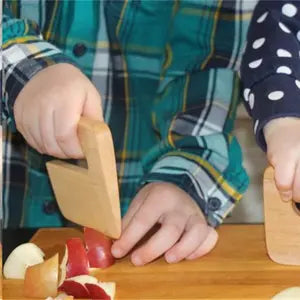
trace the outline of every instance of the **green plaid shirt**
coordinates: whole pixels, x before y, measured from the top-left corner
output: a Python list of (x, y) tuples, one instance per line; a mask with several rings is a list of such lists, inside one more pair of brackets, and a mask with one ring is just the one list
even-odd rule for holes
[(50, 65), (61, 62), (69, 62), (77, 65), (93, 82), (101, 94), (105, 119), (112, 131), (116, 154), (122, 212), (123, 216), (138, 189), (148, 182), (161, 181), (174, 183), (192, 196), (206, 216), (209, 223), (214, 226), (219, 225), (241, 198), (248, 185), (248, 178), (242, 166), (242, 156), (239, 144), (232, 134), (237, 107), (240, 97), (240, 82), (237, 74), (249, 24), (256, 1), (193, 0), (189, 1), (140, 1), (38, 0), (5, 1), (6, 5), (3, 20), (3, 77), (4, 81), (3, 114), (5, 118), (4, 129), (4, 189), (3, 193), (4, 227), (64, 226), (64, 220), (57, 209), (45, 167), (45, 162), (53, 158), (41, 155), (27, 145), (20, 134), (14, 130), (13, 107), (15, 99), (22, 88), (38, 71)]

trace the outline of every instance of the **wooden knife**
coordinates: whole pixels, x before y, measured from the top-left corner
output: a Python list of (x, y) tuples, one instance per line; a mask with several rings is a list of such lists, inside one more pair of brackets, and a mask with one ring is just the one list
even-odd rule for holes
[(104, 122), (91, 120), (86, 118), (81, 118), (78, 125), (78, 135), (87, 163), (87, 168), (71, 164), (61, 160), (55, 160), (47, 163), (47, 168), (56, 199), (60, 209), (65, 218), (77, 224), (97, 230), (112, 238), (116, 239), (120, 237), (121, 231), (121, 218), (116, 163), (112, 138), (110, 129)]

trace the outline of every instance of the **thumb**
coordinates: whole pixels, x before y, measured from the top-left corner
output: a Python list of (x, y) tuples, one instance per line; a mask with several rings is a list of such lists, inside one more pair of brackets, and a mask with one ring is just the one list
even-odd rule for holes
[(293, 191), (292, 193), (296, 166), (294, 160), (287, 157), (284, 160), (283, 158), (274, 166), (275, 168), (275, 182), (280, 194), (283, 201), (289, 201), (292, 199)]

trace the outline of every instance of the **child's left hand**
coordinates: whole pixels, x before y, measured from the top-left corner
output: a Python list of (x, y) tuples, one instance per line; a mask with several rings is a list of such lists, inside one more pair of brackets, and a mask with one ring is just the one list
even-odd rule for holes
[(156, 223), (162, 224), (160, 229), (143, 245), (132, 253), (131, 258), (133, 264), (137, 266), (143, 265), (152, 261), (163, 254), (167, 262), (174, 263), (184, 259), (192, 260), (204, 255), (211, 251), (214, 247), (218, 239), (218, 234), (212, 227), (208, 226), (204, 216), (195, 202), (186, 192), (174, 185), (169, 183), (150, 183), (141, 189), (133, 201), (127, 213), (123, 219), (122, 230), (122, 235), (120, 239), (113, 244), (112, 251), (113, 255), (117, 258), (125, 256), (145, 235)]
[(278, 118), (269, 122), (264, 129), (264, 132), (267, 145), (267, 153), (270, 164), (275, 168), (275, 182), (283, 200), (288, 201), (292, 199), (297, 202), (300, 202), (300, 118)]

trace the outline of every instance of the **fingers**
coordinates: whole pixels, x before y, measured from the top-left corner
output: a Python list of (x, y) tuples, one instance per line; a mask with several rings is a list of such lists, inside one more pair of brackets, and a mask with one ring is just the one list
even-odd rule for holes
[(20, 131), (28, 144), (33, 148), (38, 151), (38, 152), (43, 153), (43, 151), (40, 145), (37, 141), (33, 134), (31, 132), (31, 128), (24, 126), (23, 125), (22, 131)]
[(156, 224), (160, 216), (161, 212), (155, 207), (153, 207), (152, 202), (145, 199), (144, 205), (140, 207), (132, 218), (125, 230), (123, 232), (120, 239), (115, 242), (112, 247), (112, 254), (117, 258), (125, 256), (136, 244), (140, 239), (144, 237), (147, 232)]
[(194, 202), (188, 195), (181, 193), (176, 187), (165, 184), (149, 184), (141, 189), (131, 205), (123, 221), (123, 232), (121, 238), (112, 245), (112, 254), (117, 258), (123, 257), (152, 229), (155, 224), (160, 223), (160, 227), (151, 237), (147, 242), (133, 252), (131, 256), (132, 263), (137, 266), (143, 265), (148, 263), (163, 255), (168, 262), (177, 262), (185, 258), (193, 259), (208, 253), (215, 246), (218, 236), (214, 229), (208, 227), (204, 216), (194, 207)]
[(215, 246), (218, 240), (218, 234), (214, 228), (210, 227), (208, 227), (209, 231), (206, 239), (193, 253), (186, 258), (188, 260), (193, 260), (195, 259), (203, 256), (210, 252)]
[(32, 118), (33, 112), (25, 113), (22, 106), (18, 105), (20, 106), (15, 107), (14, 114), (15, 114), (15, 118), (18, 131), (22, 134), (25, 139), (30, 146), (35, 149), (41, 153), (45, 153), (45, 150), (41, 142), (41, 138), (38, 119), (34, 118)]
[(71, 106), (69, 110), (63, 109), (58, 109), (56, 115), (51, 108), (52, 107), (47, 105), (35, 106), (30, 106), (25, 109), (20, 105), (15, 107), (14, 112), (18, 131), (23, 135), (29, 145), (41, 153), (45, 153), (60, 158), (82, 158), (83, 156), (77, 135), (77, 125), (80, 117), (80, 113), (77, 113)]
[(15, 101), (14, 110), (17, 128), (31, 146), (44, 153), (61, 158), (83, 158), (83, 154), (81, 148), (77, 135), (77, 128), (79, 119), (82, 115), (94, 120), (103, 120), (101, 105), (101, 98), (96, 88), (83, 74), (80, 70), (68, 64), (61, 63), (43, 70), (38, 73), (34, 77), (22, 90)]
[(55, 157), (64, 159), (68, 157), (67, 156), (58, 144), (55, 137), (54, 124), (54, 112), (49, 110), (44, 114), (40, 114), (40, 120), (41, 136), (45, 151), (48, 154)]
[(151, 186), (151, 184), (149, 184), (147, 185), (141, 189), (132, 201), (128, 210), (122, 220), (122, 231), (126, 230), (130, 222), (136, 213), (140, 208), (144, 202), (147, 198), (149, 194)]
[(62, 150), (65, 155), (70, 158), (77, 158), (79, 159), (84, 157), (78, 137), (77, 132), (78, 123), (80, 119), (81, 115), (81, 111), (76, 111), (70, 107), (69, 111), (59, 109), (54, 112), (53, 119), (54, 133), (57, 144)]
[(159, 231), (150, 238), (145, 244), (135, 251), (132, 255), (132, 263), (137, 266), (143, 265), (152, 261), (157, 258), (163, 254), (175, 244), (180, 238), (184, 230), (186, 222), (186, 218), (179, 212), (174, 212), (166, 215), (162, 220), (162, 225)]
[[(53, 119), (55, 140), (56, 145), (54, 146), (57, 150), (61, 149), (60, 155), (70, 158), (74, 158), (79, 159), (84, 157), (84, 155), (80, 143), (77, 132), (78, 128), (78, 123), (82, 115), (90, 119), (99, 120), (103, 120), (102, 114), (101, 103), (101, 98), (99, 94), (95, 88), (90, 84), (85, 97), (82, 95), (78, 95), (79, 98), (82, 97), (83, 104), (74, 106), (72, 104), (67, 106), (68, 110), (64, 109), (64, 107), (59, 107), (55, 110)], [(76, 102), (79, 103), (80, 99)]]
[(299, 158), (298, 164), (296, 168), (295, 176), (294, 180), (293, 191), (293, 200), (297, 202), (300, 202), (300, 160)]
[(205, 219), (200, 218), (199, 215), (192, 215), (189, 219), (186, 227), (185, 232), (180, 241), (166, 253), (165, 258), (168, 263), (174, 263), (178, 262), (182, 260), (193, 253), (206, 239), (208, 235), (209, 231)]

